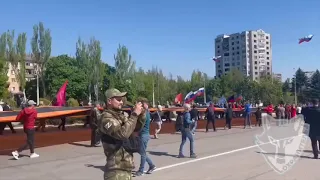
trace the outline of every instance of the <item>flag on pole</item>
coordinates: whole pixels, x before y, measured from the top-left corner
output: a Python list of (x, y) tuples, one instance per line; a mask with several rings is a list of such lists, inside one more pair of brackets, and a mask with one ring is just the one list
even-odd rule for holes
[(64, 84), (61, 87), (56, 95), (56, 99), (55, 106), (64, 106), (66, 103), (66, 91), (68, 83), (68, 80), (66, 80)]
[(217, 57), (213, 57), (212, 60), (216, 62), (220, 62), (220, 60), (221, 56), (215, 56)]
[(174, 102), (177, 103), (181, 103), (183, 100), (183, 96), (181, 92), (180, 94), (176, 95)]
[(302, 38), (299, 39), (299, 44), (303, 43), (304, 42), (308, 42), (312, 40), (313, 36), (314, 35), (309, 35), (307, 36), (306, 36)]

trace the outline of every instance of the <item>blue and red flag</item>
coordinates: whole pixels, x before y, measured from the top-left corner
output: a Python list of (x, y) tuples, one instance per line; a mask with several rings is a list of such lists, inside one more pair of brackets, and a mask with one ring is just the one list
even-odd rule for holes
[(312, 40), (313, 36), (314, 35), (309, 35), (307, 36), (306, 36), (302, 38), (299, 39), (299, 44), (303, 43), (304, 42), (308, 42)]

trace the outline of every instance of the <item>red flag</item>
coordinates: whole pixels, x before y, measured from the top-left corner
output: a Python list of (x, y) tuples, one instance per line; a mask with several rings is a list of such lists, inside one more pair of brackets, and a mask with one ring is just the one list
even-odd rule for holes
[(64, 106), (66, 102), (66, 91), (68, 83), (68, 80), (66, 80), (66, 81), (61, 87), (56, 95), (56, 101), (55, 106)]
[(176, 103), (180, 103), (179, 102), (181, 103), (183, 100), (183, 96), (181, 92), (180, 94), (176, 95), (174, 102)]

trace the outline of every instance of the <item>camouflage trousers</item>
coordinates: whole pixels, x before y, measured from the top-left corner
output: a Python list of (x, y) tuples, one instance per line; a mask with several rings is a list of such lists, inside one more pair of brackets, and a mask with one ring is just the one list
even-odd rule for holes
[(114, 171), (110, 171), (104, 172), (104, 180), (132, 180), (132, 176), (131, 172), (116, 170), (112, 170)]

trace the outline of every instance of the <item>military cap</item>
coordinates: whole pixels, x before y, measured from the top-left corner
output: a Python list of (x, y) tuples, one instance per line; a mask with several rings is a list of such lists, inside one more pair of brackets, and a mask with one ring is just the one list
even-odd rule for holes
[(112, 89), (108, 89), (105, 93), (105, 97), (108, 99), (115, 97), (122, 97), (126, 96), (127, 92), (121, 92), (117, 89), (113, 88)]

